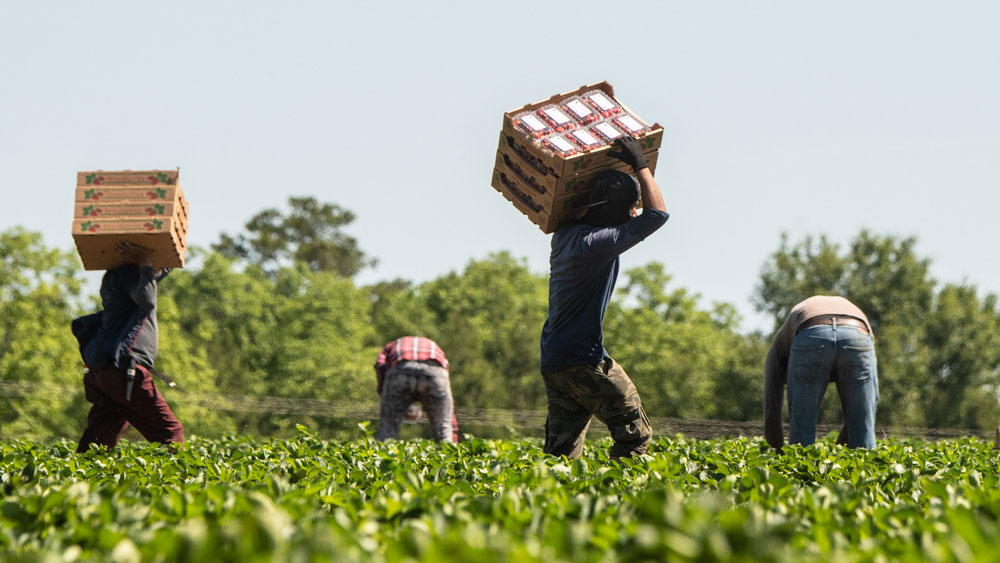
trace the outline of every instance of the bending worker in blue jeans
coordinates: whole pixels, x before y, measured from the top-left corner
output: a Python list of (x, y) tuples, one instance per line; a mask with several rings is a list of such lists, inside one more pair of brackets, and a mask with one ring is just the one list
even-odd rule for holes
[[(662, 195), (648, 167), (639, 144), (634, 138), (624, 138), (615, 143), (618, 151), (610, 154), (630, 165), (638, 179), (618, 170), (603, 171), (595, 178), (586, 212), (579, 221), (555, 230), (551, 243), (548, 317), (541, 334), (541, 368), (548, 404), (544, 453), (579, 458), (592, 415), (606, 424), (614, 441), (608, 455), (613, 459), (645, 453), (651, 438), (651, 427), (633, 383), (619, 364), (609, 357), (604, 347), (602, 323), (619, 271), (619, 256), (661, 227), (668, 219)], [(641, 192), (643, 213), (636, 214)]]
[(829, 296), (813, 296), (795, 305), (775, 337), (765, 362), (764, 411), (765, 438), (770, 445), (781, 451), (784, 442), (781, 417), (783, 387), (787, 385), (789, 409), (789, 443), (808, 445), (814, 443), (819, 410), (828, 382), (836, 382), (845, 420), (839, 441), (853, 448), (875, 448), (874, 422), (878, 393), (877, 369), (872, 329), (866, 316), (858, 307), (843, 297)]

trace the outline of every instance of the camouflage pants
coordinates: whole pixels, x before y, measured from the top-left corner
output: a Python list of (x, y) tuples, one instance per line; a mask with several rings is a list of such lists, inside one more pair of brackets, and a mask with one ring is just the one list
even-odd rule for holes
[(382, 392), (380, 411), (380, 421), (376, 439), (382, 441), (392, 438), (398, 438), (402, 422), (408, 408), (413, 403), (419, 400), (426, 412), (436, 441), (453, 441), (452, 417), (453, 413), (453, 401), (448, 373), (446, 369), (434, 363), (426, 363), (418, 361), (402, 361), (387, 370)]
[(651, 439), (651, 426), (642, 406), (638, 393), (625, 371), (611, 357), (606, 357), (595, 366), (587, 365), (572, 366), (556, 371), (543, 372), (548, 405), (544, 453), (577, 458), (581, 455), (586, 432), (593, 415), (606, 424), (615, 442), (609, 450), (609, 456), (624, 457), (645, 452)]

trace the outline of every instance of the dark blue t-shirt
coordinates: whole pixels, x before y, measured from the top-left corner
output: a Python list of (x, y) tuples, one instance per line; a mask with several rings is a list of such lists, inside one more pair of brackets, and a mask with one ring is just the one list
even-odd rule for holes
[(602, 325), (605, 312), (613, 292), (619, 269), (619, 255), (635, 245), (662, 226), (670, 216), (665, 212), (645, 208), (640, 215), (617, 227), (599, 228), (584, 224), (576, 224), (559, 229), (554, 234), (551, 243), (548, 317), (541, 334), (541, 367), (546, 368), (585, 364), (595, 365), (607, 355), (603, 345)]

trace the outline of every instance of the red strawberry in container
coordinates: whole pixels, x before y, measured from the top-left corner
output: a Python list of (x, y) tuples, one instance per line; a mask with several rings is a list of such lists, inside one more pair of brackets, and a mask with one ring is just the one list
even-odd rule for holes
[(602, 116), (606, 118), (618, 114), (622, 112), (622, 108), (607, 95), (603, 91), (595, 90), (583, 94), (582, 98)]
[(572, 131), (566, 136), (583, 150), (592, 150), (606, 145), (607, 143), (600, 138), (593, 134), (587, 129), (582, 128)]
[(639, 137), (652, 129), (639, 121), (631, 115), (627, 113), (623, 113), (613, 118), (612, 117), (612, 122), (620, 129), (625, 132), (634, 137)]
[(610, 120), (606, 120), (597, 123), (587, 129), (598, 136), (606, 142), (610, 144), (616, 139), (623, 136), (623, 132), (613, 125)]
[(585, 103), (578, 97), (574, 97), (563, 102), (562, 109), (574, 118), (580, 123), (585, 125), (597, 121), (600, 117), (595, 110)]
[(536, 110), (536, 114), (553, 127), (556, 132), (564, 132), (577, 127), (576, 123), (572, 118), (556, 105), (551, 105)]
[(554, 153), (563, 157), (568, 157), (578, 153), (577, 147), (561, 135), (553, 135), (542, 140), (542, 144), (543, 146)]
[(516, 127), (537, 139), (540, 139), (554, 132), (548, 125), (531, 112), (523, 112), (513, 118), (513, 122)]

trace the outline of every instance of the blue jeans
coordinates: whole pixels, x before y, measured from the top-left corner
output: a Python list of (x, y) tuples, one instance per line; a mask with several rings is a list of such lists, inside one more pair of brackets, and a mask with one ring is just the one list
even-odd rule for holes
[(878, 392), (876, 359), (872, 337), (851, 326), (836, 326), (818, 325), (801, 329), (794, 338), (789, 359), (787, 375), (787, 393), (790, 423), (789, 442), (807, 445), (814, 443), (816, 426), (820, 407), (828, 382), (836, 381), (848, 433), (847, 445), (852, 448), (875, 448), (874, 424)]

